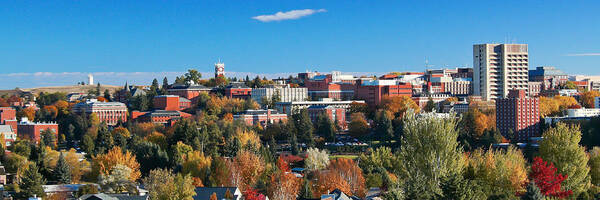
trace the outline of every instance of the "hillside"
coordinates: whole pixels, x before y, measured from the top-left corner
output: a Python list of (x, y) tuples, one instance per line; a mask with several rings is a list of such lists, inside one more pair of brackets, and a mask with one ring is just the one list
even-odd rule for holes
[[(23, 92), (30, 92), (36, 94), (38, 94), (42, 92), (47, 93), (61, 92), (66, 93), (87, 93), (88, 91), (96, 88), (96, 85), (72, 85), (68, 86), (57, 86), (45, 87), (31, 88), (15, 90), (0, 90), (0, 95), (2, 94), (6, 94), (10, 95), (15, 94), (19, 94)], [(105, 85), (101, 85), (101, 92), (102, 92), (106, 89), (107, 89), (112, 93), (117, 90), (122, 89), (122, 86)]]

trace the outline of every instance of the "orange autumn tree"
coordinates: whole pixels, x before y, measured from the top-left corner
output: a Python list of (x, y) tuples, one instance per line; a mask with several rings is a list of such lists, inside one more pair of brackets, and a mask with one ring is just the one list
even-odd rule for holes
[(135, 181), (140, 178), (141, 174), (140, 169), (140, 164), (136, 160), (136, 156), (128, 151), (123, 152), (120, 147), (116, 146), (105, 154), (102, 154), (92, 157), (92, 172), (93, 177), (98, 177), (98, 175), (108, 175), (114, 166), (119, 165), (123, 165), (131, 169), (132, 171), (128, 179), (131, 181)]
[(590, 108), (594, 108), (594, 98), (600, 96), (600, 93), (597, 91), (593, 91), (593, 90), (591, 91), (587, 91), (582, 93), (581, 98), (581, 102), (583, 107)]
[(56, 118), (58, 115), (58, 111), (57, 107), (52, 105), (47, 105), (49, 106), (44, 106), (43, 109), (44, 113), (45, 113), (53, 119), (57, 119)]
[(264, 161), (261, 157), (255, 154), (248, 151), (242, 151), (232, 160), (230, 168), (230, 177), (231, 185), (239, 187), (243, 191), (252, 187), (256, 182), (258, 178), (265, 170)]
[(366, 194), (365, 178), (364, 177), (361, 169), (353, 160), (345, 158), (337, 158), (339, 159), (332, 160), (326, 170), (324, 170), (318, 174), (318, 182), (317, 191), (321, 193), (318, 194), (324, 194), (328, 191), (332, 191), (337, 188), (343, 192), (350, 195), (354, 195), (360, 197), (364, 197)]
[(29, 108), (22, 109), (20, 112), (20, 116), (25, 117), (27, 117), (29, 121), (33, 121), (35, 118), (36, 111), (35, 110), (33, 107), (27, 107)]
[(420, 107), (410, 98), (412, 97), (404, 96), (397, 96), (391, 97), (387, 96), (382, 99), (382, 100), (380, 108), (381, 108), (394, 114), (395, 117), (398, 117), (402, 118), (406, 112), (410, 109), (411, 109), (416, 113), (420, 112)]
[(269, 196), (274, 199), (296, 199), (298, 195), (300, 189), (301, 183), (301, 179), (297, 177), (293, 174), (290, 171), (288, 163), (284, 161), (280, 156), (277, 162), (277, 164), (279, 171), (274, 174), (271, 178), (271, 183), (268, 188)]
[(336, 189), (338, 189), (344, 193), (347, 194), (352, 194), (351, 192), (350, 185), (341, 175), (333, 171), (327, 170), (322, 170), (324, 171), (319, 171), (316, 175), (317, 179), (316, 183), (317, 183), (316, 187), (313, 189), (316, 193), (317, 194), (327, 194), (332, 191)]

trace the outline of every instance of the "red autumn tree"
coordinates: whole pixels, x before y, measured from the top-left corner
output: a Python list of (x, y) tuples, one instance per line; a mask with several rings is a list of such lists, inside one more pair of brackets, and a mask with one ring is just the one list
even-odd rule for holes
[(567, 179), (567, 175), (556, 174), (557, 169), (554, 167), (553, 163), (548, 163), (547, 161), (543, 161), (540, 157), (535, 157), (532, 166), (530, 176), (531, 180), (535, 182), (536, 185), (541, 191), (545, 196), (550, 196), (554, 197), (563, 198), (568, 197), (574, 193), (570, 190), (565, 191), (561, 190), (561, 183)]
[(247, 200), (265, 200), (266, 198), (263, 194), (257, 193), (259, 192), (255, 189), (249, 188), (243, 192), (244, 199)]

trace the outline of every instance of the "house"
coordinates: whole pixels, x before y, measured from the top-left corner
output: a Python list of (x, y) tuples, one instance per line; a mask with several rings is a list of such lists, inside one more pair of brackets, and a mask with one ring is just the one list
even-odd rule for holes
[(87, 194), (82, 196), (77, 199), (80, 200), (150, 200), (149, 195), (140, 195), (140, 196), (124, 194), (108, 194), (100, 193), (98, 194)]
[(329, 193), (330, 194), (321, 195), (321, 200), (360, 200), (360, 198), (353, 196), (350, 197), (348, 196), (338, 189), (336, 189)]
[(74, 194), (78, 191), (80, 187), (87, 185), (85, 184), (61, 184), (59, 185), (42, 185), (42, 187), (44, 191), (47, 195), (56, 194), (65, 194), (65, 196), (70, 197), (74, 197)]
[(241, 200), (242, 198), (242, 194), (240, 190), (236, 187), (196, 187), (195, 191), (196, 195), (192, 198), (195, 200), (206, 200), (210, 199), (210, 197), (214, 192), (217, 196), (217, 199), (221, 200), (224, 199), (227, 192), (228, 190), (232, 195), (232, 200)]

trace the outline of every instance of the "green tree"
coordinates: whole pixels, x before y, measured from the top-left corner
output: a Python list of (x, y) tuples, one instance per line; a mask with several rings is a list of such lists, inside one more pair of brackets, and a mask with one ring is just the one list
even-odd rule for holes
[(313, 132), (314, 130), (313, 125), (309, 116), (308, 113), (307, 109), (302, 109), (297, 113), (293, 115), (294, 122), (296, 123), (295, 126), (297, 129), (298, 137), (299, 141), (308, 145), (308, 146), (312, 146), (314, 145)]
[(202, 78), (202, 74), (196, 70), (194, 69), (189, 69), (187, 73), (185, 74), (184, 75), (184, 82), (187, 83), (193, 83), (191, 82), (198, 84), (201, 78)]
[(351, 121), (348, 126), (349, 131), (348, 129), (350, 135), (356, 138), (359, 138), (364, 136), (369, 133), (369, 126), (363, 113), (358, 112), (356, 113), (352, 113), (351, 116)]
[(312, 199), (313, 197), (312, 187), (311, 184), (310, 180), (305, 178), (303, 181), (303, 183), (302, 187), (298, 196), (301, 198), (308, 199)]
[(594, 147), (590, 152), (590, 157), (589, 162), (591, 179), (592, 183), (593, 184), (597, 186), (600, 185), (600, 147)]
[(326, 141), (330, 142), (334, 142), (335, 141), (335, 137), (336, 131), (335, 126), (332, 121), (329, 117), (325, 112), (323, 112), (318, 115), (317, 122), (316, 133), (324, 137)]
[(39, 173), (38, 168), (35, 164), (30, 164), (28, 170), (26, 170), (23, 176), (19, 185), (21, 191), (16, 195), (22, 199), (26, 199), (35, 195), (38, 197), (45, 197), (45, 195), (44, 191), (42, 187), (46, 182), (42, 175), (42, 174)]
[(98, 128), (98, 133), (95, 142), (94, 154), (97, 155), (106, 153), (108, 151), (114, 147), (114, 140), (110, 131), (108, 131), (107, 123), (103, 122), (102, 122), (100, 126)]
[(410, 183), (405, 188), (407, 197), (419, 199), (432, 199), (437, 196), (442, 195), (441, 182), (446, 177), (461, 173), (464, 166), (464, 160), (461, 149), (459, 147), (457, 140), (458, 135), (457, 122), (454, 116), (446, 117), (438, 117), (432, 113), (419, 115), (410, 112), (405, 116), (404, 127), (404, 135), (401, 141), (401, 145), (400, 156), (403, 160), (402, 164), (403, 171), (402, 176), (406, 183)]
[(96, 97), (100, 96), (101, 86), (99, 82), (98, 81), (96, 88), (96, 90), (94, 92)]
[(581, 133), (579, 130), (579, 126), (571, 126), (563, 123), (559, 123), (554, 127), (549, 129), (543, 134), (544, 140), (541, 141), (539, 149), (540, 156), (543, 160), (554, 163), (558, 173), (567, 175), (568, 177), (562, 184), (565, 190), (572, 190), (575, 195), (588, 190), (591, 185), (591, 178), (589, 173), (590, 169), (587, 164), (589, 159), (585, 152), (585, 148), (579, 145), (581, 138)]
[(137, 161), (140, 163), (140, 170), (143, 174), (147, 174), (153, 169), (160, 168), (164, 168), (168, 167), (169, 162), (169, 158), (167, 152), (163, 151), (158, 145), (150, 142), (145, 141), (138, 144), (133, 148), (133, 152), (135, 153)]
[(105, 89), (103, 94), (104, 98), (108, 101), (111, 101), (111, 97), (110, 93), (108, 89)]
[(382, 110), (380, 110), (376, 115), (375, 121), (376, 125), (376, 129), (375, 132), (379, 139), (383, 140), (389, 143), (391, 143), (391, 141), (394, 137), (394, 129), (393, 127), (391, 114), (386, 111)]
[(167, 94), (167, 90), (169, 87), (169, 83), (167, 77), (164, 77), (163, 81), (162, 82), (162, 86), (160, 92), (161, 90), (160, 94), (162, 95), (166, 95)]
[(527, 186), (527, 190), (525, 194), (520, 198), (523, 200), (544, 200), (545, 198), (540, 189), (536, 186), (534, 181), (531, 181)]
[(430, 96), (424, 108), (424, 111), (429, 112), (431, 112), (435, 110), (435, 103), (431, 97)]
[(54, 171), (56, 178), (59, 184), (70, 184), (71, 182), (71, 173), (69, 164), (66, 161), (63, 153), (61, 152)]

